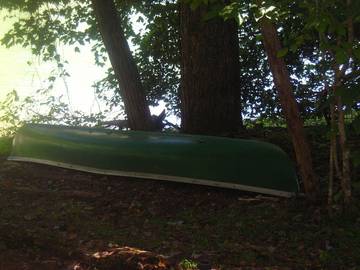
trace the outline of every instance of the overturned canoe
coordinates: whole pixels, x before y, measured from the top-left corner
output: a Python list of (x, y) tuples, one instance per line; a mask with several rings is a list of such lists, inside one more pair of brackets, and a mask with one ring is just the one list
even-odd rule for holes
[(295, 171), (293, 165), (285, 153), (279, 148), (271, 144), (257, 141), (207, 136), (187, 135), (180, 134), (130, 131), (118, 131), (96, 128), (72, 127), (32, 124), (21, 127), (14, 138), (12, 152), (8, 160), (32, 162), (79, 170), (94, 173), (190, 183), (229, 188), (287, 197), (291, 196), (298, 192), (298, 185)]

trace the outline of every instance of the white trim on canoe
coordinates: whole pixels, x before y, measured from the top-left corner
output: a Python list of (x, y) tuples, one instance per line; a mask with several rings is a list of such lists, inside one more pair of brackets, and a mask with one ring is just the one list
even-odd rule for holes
[(59, 167), (69, 169), (98, 174), (108, 175), (129, 177), (149, 179), (155, 180), (172, 181), (177, 182), (194, 184), (217, 187), (234, 189), (265, 194), (278, 196), (290, 198), (296, 195), (296, 193), (289, 192), (265, 188), (256, 187), (252, 186), (237, 184), (225, 182), (219, 182), (212, 180), (200, 179), (167, 175), (162, 175), (149, 173), (137, 172), (122, 171), (112, 170), (107, 170), (84, 166), (76, 165), (48, 160), (16, 156), (9, 156), (7, 159), (10, 161), (16, 161), (37, 163)]

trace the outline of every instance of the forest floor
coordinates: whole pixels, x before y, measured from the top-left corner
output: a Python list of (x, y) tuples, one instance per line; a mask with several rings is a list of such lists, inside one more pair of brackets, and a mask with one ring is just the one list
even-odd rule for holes
[[(4, 153), (0, 160), (0, 270), (5, 270), (103, 269), (167, 269), (160, 266), (167, 262), (175, 265), (180, 262), (189, 269), (197, 263), (198, 269), (360, 269), (360, 219), (359, 192), (355, 190), (354, 204), (351, 210), (344, 213), (338, 208), (334, 208), (333, 215), (329, 216), (327, 209), (322, 201), (309, 205), (302, 198), (284, 199), (230, 190), (191, 185), (96, 175), (47, 166), (6, 161), (5, 156), (9, 142), (0, 141), (0, 152)], [(326, 143), (318, 136), (313, 136), (317, 169), (324, 182), (327, 162)], [(291, 146), (284, 130), (267, 133), (253, 131), (252, 137), (261, 137), (281, 145), (291, 155)], [(116, 252), (126, 254), (127, 263), (132, 260), (133, 266), (104, 266), (96, 258)], [(147, 254), (149, 258), (134, 258), (140, 254)], [(142, 249), (153, 253), (140, 253)], [(144, 260), (143, 267), (139, 261)]]

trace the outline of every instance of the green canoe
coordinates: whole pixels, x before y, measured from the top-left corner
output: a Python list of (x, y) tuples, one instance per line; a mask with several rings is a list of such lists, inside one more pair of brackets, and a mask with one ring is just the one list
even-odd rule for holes
[(298, 192), (298, 184), (293, 164), (281, 149), (271, 144), (257, 141), (207, 136), (187, 135), (180, 134), (131, 131), (116, 131), (99, 128), (72, 127), (30, 124), (23, 127), (19, 130), (14, 138), (12, 152), (9, 160), (32, 162), (102, 174), (172, 181), (230, 188), (253, 192), (289, 197)]

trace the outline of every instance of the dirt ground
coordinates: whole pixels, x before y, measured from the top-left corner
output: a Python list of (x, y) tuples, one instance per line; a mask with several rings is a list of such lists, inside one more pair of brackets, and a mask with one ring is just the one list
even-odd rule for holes
[[(0, 270), (43, 269), (171, 269), (167, 264), (174, 266), (181, 264), (185, 269), (359, 269), (360, 261), (360, 219), (357, 210), (348, 215), (328, 216), (325, 208), (321, 206), (309, 206), (300, 198), (291, 200), (262, 196), (230, 190), (166, 182), (103, 176), (41, 165), (7, 161), (3, 158), (0, 162)], [(121, 257), (107, 265), (100, 262), (94, 254), (116, 254)], [(143, 254), (141, 250), (152, 252)], [(146, 255), (139, 259), (139, 254)]]

